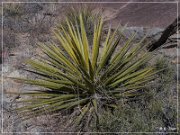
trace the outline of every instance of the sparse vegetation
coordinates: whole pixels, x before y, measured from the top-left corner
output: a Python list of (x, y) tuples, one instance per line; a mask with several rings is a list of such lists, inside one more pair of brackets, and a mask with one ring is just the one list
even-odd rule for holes
[[(17, 94), (19, 95), (8, 94), (4, 94), (3, 104), (4, 122), (4, 131), (11, 132), (83, 132), (160, 132), (163, 134), (169, 134), (165, 132), (176, 132), (177, 120), (177, 81), (176, 66), (170, 62), (176, 57), (171, 52), (171, 48), (159, 49), (166, 54), (156, 52), (155, 54), (147, 52), (145, 44), (151, 41), (155, 42), (162, 32), (156, 27), (145, 28), (132, 25), (136, 29), (128, 27), (128, 29), (120, 27), (116, 29), (119, 21), (125, 23), (129, 18), (119, 15), (119, 5), (113, 8), (107, 4), (108, 8), (95, 5), (92, 8), (84, 4), (80, 5), (76, 4), (68, 5), (64, 4), (30, 3), (4, 3), (3, 12), (4, 16), (3, 21), (3, 52), (0, 50), (4, 57), (4, 86), (4, 93), (8, 92)], [(22, 84), (17, 84), (5, 76), (12, 77)], [(144, 34), (149, 34), (145, 40), (139, 41)], [(27, 63), (23, 63), (26, 58), (32, 58)], [(101, 18), (102, 13), (105, 20), (104, 23)], [(172, 42), (170, 39), (177, 40), (170, 36), (169, 41)], [(137, 35), (130, 35), (135, 31)], [(124, 6), (120, 11), (124, 11)], [(54, 29), (54, 34), (50, 31)], [(15, 78), (20, 76), (25, 78)], [(146, 23), (148, 27), (150, 22)], [(135, 20), (136, 16), (131, 19)], [(109, 24), (112, 26), (108, 29)], [(118, 20), (120, 16), (122, 20)], [(167, 41), (165, 46), (169, 44)], [(25, 67), (25, 70), (20, 70)], [(160, 70), (162, 72), (155, 72)], [(165, 55), (171, 55), (167, 57)]]

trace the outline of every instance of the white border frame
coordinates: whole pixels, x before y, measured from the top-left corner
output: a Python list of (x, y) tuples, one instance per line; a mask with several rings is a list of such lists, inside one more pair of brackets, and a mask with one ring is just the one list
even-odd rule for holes
[[(51, 134), (60, 133), (64, 134), (69, 133), (98, 133), (102, 134), (109, 133), (128, 133), (141, 134), (145, 133), (150, 134), (160, 134), (164, 132), (161, 132), (3, 132), (3, 100), (4, 89), (3, 88), (3, 57), (2, 58), (2, 70), (1, 79), (2, 83), (1, 100), (1, 132), (3, 134), (7, 134), (7, 133), (11, 134), (15, 133), (19, 134), (24, 133), (26, 134), (31, 133), (35, 134), (38, 133), (49, 133)], [(178, 11), (179, 11), (178, 7), (179, 3), (179, 1), (165, 2), (130, 2), (126, 1), (128, 2), (123, 1), (125, 2), (1, 2), (2, 6), (1, 13), (2, 11), (2, 21), (1, 23), (2, 29), (1, 33), (2, 31), (1, 43), (2, 51), (3, 53), (3, 26), (4, 28), (3, 21), (3, 4), (6, 3), (46, 3), (50, 4), (51, 3), (53, 4), (58, 3), (62, 3), (67, 4), (65, 3), (77, 4), (82, 3), (86, 4), (95, 3), (103, 4), (108, 3), (112, 4), (115, 3), (155, 3), (153, 4), (160, 3), (175, 3), (177, 6), (177, 19), (179, 15)], [(171, 133), (178, 134), (179, 129), (178, 124), (179, 119), (178, 115), (179, 111), (179, 99), (178, 94), (179, 96), (178, 88), (179, 90), (178, 82), (178, 78), (179, 74), (178, 70), (179, 68), (178, 61), (178, 46), (179, 48), (178, 37), (179, 34), (178, 29), (178, 24), (177, 26), (177, 88), (176, 86), (177, 90), (177, 123), (176, 127), (177, 131), (175, 132), (165, 132), (166, 133)], [(177, 20), (177, 25), (178, 23), (178, 18)]]

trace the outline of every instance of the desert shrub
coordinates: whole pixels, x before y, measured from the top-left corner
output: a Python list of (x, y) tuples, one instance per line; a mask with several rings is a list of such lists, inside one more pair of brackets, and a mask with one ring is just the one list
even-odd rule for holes
[(166, 69), (164, 70), (160, 73), (158, 74), (163, 75), (165, 74), (166, 75), (172, 72), (173, 71), (169, 69), (171, 69), (171, 65), (169, 63), (168, 59), (165, 58), (161, 56), (162, 57), (157, 58), (155, 65), (155, 66), (157, 70), (162, 69)]
[(177, 120), (177, 104), (175, 99), (174, 101), (174, 97), (176, 97), (176, 89), (173, 88), (176, 86), (176, 82), (174, 76), (176, 73), (176, 66), (170, 64), (170, 60), (166, 58), (162, 57), (158, 57), (153, 64), (155, 64), (156, 70), (164, 69), (163, 71), (158, 73), (157, 78), (150, 84), (144, 88), (145, 90), (144, 94), (133, 100), (129, 100), (123, 104), (112, 113), (111, 114), (111, 110), (106, 111), (101, 113), (99, 125), (99, 129), (97, 129), (96, 125), (92, 123), (90, 127), (91, 131), (108, 132), (162, 132), (162, 134), (166, 134), (166, 132), (176, 132)]
[[(103, 28), (103, 20), (100, 18), (98, 22), (94, 22), (93, 39), (92, 50), (87, 37), (87, 31), (84, 24), (83, 15), (79, 12), (79, 24), (77, 27), (72, 24), (72, 21), (67, 19), (66, 23), (67, 23), (68, 30), (67, 32), (62, 24), (60, 29), (55, 29), (54, 32), (55, 36), (59, 42), (59, 44), (51, 43), (47, 45), (41, 43), (40, 46), (45, 55), (26, 61), (27, 66), (26, 70), (38, 76), (39, 77), (35, 79), (13, 78), (27, 84), (43, 87), (43, 89), (38, 89), (34, 91), (19, 93), (22, 95), (27, 95), (31, 98), (19, 101), (27, 104), (24, 106), (16, 109), (27, 118), (41, 115), (44, 113), (53, 113), (58, 111), (75, 109), (73, 110), (79, 110), (73, 122), (79, 124), (84, 122), (89, 123), (93, 120), (98, 124), (100, 120), (100, 111), (111, 108), (112, 110), (118, 107), (121, 103), (121, 99), (126, 100), (133, 98), (141, 94), (142, 90), (146, 84), (155, 78), (156, 71), (153, 66), (144, 67), (143, 65), (149, 61), (152, 58), (150, 53), (143, 51), (144, 45), (140, 41), (137, 45), (132, 45), (133, 39), (135, 35), (132, 35), (122, 47), (118, 49), (117, 47), (121, 39), (121, 33), (119, 33), (118, 29), (112, 33), (110, 27), (104, 43), (101, 39)], [(103, 48), (99, 48), (102, 44)]]
[(18, 17), (22, 16), (24, 11), (22, 6), (20, 4), (16, 4), (12, 3), (13, 4), (10, 3), (8, 4), (4, 4), (3, 10), (4, 12), (4, 16), (17, 17)]

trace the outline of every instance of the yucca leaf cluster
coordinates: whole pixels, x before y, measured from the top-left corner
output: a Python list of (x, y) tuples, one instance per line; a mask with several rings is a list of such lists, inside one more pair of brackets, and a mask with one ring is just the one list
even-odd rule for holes
[[(79, 14), (83, 15), (82, 16), (82, 18), (84, 22), (84, 26), (86, 30), (87, 37), (90, 44), (90, 45), (92, 44), (93, 36), (94, 25), (95, 21), (97, 24), (97, 22), (100, 18), (100, 14), (101, 13), (97, 12), (94, 13), (92, 8), (89, 6), (85, 6), (85, 5), (83, 6), (74, 6), (70, 8), (69, 9), (65, 14), (65, 18), (66, 18), (70, 21), (73, 26), (75, 26), (75, 27), (80, 29), (80, 21)], [(61, 26), (60, 25), (63, 25), (63, 29), (68, 32), (68, 25), (66, 19), (63, 19), (60, 23), (60, 24), (59, 26), (57, 23), (57, 28), (58, 26), (59, 30), (61, 30)]]
[[(134, 45), (132, 45), (135, 35), (133, 35), (122, 45), (119, 44), (121, 40), (123, 32), (117, 28), (114, 32), (110, 27), (107, 34), (107, 35), (102, 34), (103, 30), (103, 19), (101, 18), (93, 24), (93, 44), (89, 44), (88, 37), (83, 18), (81, 12), (79, 15), (79, 26), (77, 27), (73, 25), (71, 21), (67, 19), (66, 22), (69, 30), (65, 30), (64, 25), (59, 25), (59, 27), (54, 30), (54, 34), (58, 42), (51, 43), (47, 45), (43, 44), (39, 44), (44, 54), (42, 57), (38, 57), (27, 61), (28, 71), (39, 76), (38, 79), (27, 79), (17, 78), (27, 84), (38, 86), (44, 88), (33, 92), (22, 92), (21, 94), (30, 96), (30, 99), (23, 100), (21, 101), (27, 105), (17, 109), (22, 112), (30, 116), (33, 111), (33, 116), (37, 116), (45, 112), (48, 113), (53, 113), (58, 111), (79, 108), (79, 115), (76, 117), (79, 124), (86, 115), (98, 118), (99, 110), (111, 107), (114, 108), (118, 106), (118, 101), (125, 97), (127, 99), (133, 96), (140, 94), (139, 90), (142, 90), (146, 83), (154, 79), (154, 74), (156, 74), (154, 67), (148, 66), (149, 67), (143, 66), (151, 59), (151, 55), (148, 52), (144, 51), (142, 41)], [(104, 37), (101, 36), (105, 36), (105, 40), (101, 41)]]

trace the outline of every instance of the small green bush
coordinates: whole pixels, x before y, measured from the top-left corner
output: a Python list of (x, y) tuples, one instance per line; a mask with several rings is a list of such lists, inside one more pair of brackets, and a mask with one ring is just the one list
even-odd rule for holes
[[(162, 132), (162, 134), (166, 132), (176, 132), (177, 124), (177, 103), (174, 97), (176, 97), (176, 89), (173, 88), (177, 85), (174, 77), (176, 73), (176, 66), (170, 64), (170, 60), (164, 57), (158, 57), (157, 60), (150, 64), (155, 64), (156, 70), (165, 69), (159, 73), (154, 81), (150, 84), (144, 88), (144, 94), (133, 100), (124, 101), (117, 109), (113, 111), (113, 113), (109, 110), (102, 112), (100, 116), (99, 128), (97, 129), (96, 125), (92, 123), (90, 127), (90, 131), (109, 132)], [(161, 127), (166, 129), (166, 131), (159, 130)], [(171, 130), (172, 127), (176, 130)]]
[(3, 9), (4, 13), (5, 16), (14, 17), (18, 17), (22, 16), (24, 11), (21, 5), (22, 4), (7, 3), (9, 4), (4, 4), (4, 5)]

